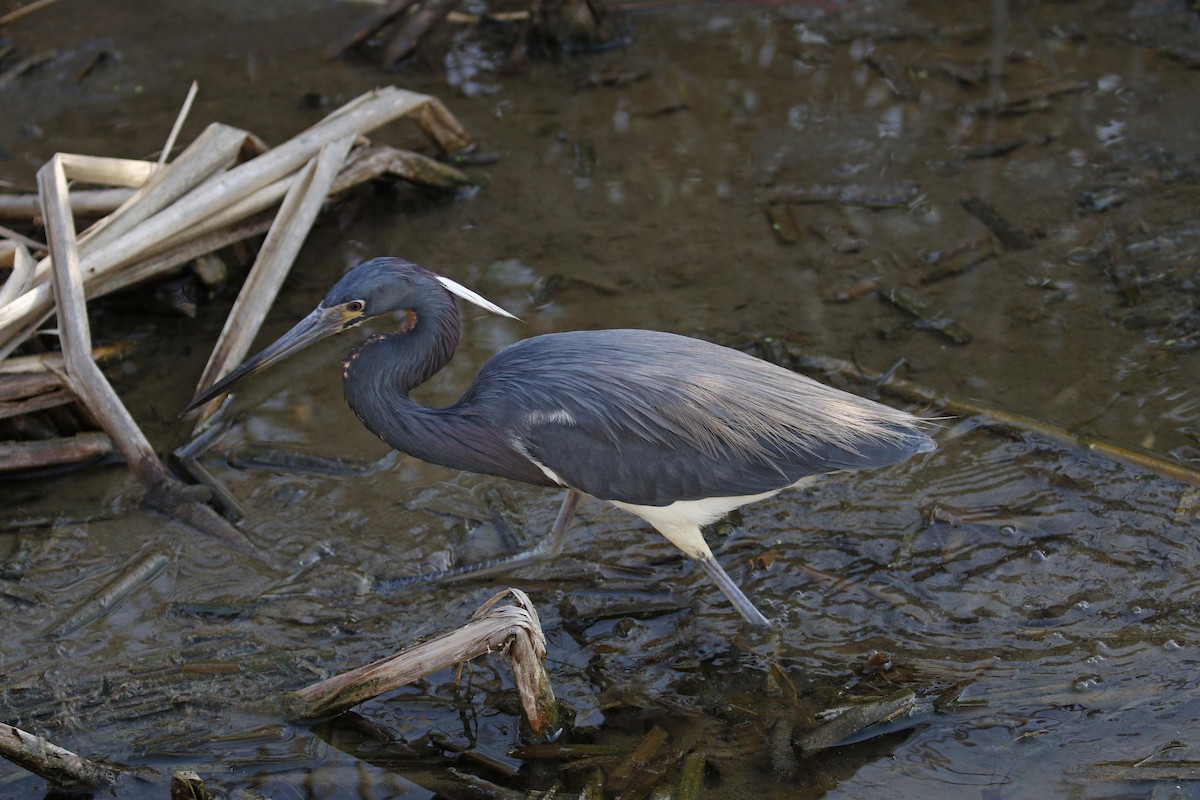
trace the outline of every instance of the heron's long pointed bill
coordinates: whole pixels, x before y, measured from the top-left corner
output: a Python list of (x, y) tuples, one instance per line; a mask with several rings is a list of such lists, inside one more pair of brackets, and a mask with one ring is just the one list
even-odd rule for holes
[(696, 559), (734, 606), (750, 624), (764, 628), (771, 626), (767, 619), (744, 594), (714, 558), (701, 558)]
[(326, 308), (318, 307), (289, 331), (259, 353), (243, 362), (240, 366), (197, 395), (185, 410), (185, 414), (194, 410), (229, 391), (235, 384), (296, 352), (301, 350), (318, 341), (343, 330), (346, 319), (341, 307)]

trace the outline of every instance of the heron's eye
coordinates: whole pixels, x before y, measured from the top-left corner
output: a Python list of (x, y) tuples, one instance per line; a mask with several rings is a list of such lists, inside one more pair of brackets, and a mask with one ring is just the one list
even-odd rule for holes
[(360, 312), (364, 310), (366, 304), (361, 300), (352, 300), (345, 305), (347, 309), (352, 312)]

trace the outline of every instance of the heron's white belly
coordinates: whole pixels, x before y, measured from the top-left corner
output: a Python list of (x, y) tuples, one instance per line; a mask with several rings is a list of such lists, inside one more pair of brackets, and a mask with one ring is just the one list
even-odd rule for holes
[[(699, 528), (715, 521), (736, 508), (771, 497), (784, 489), (778, 489), (754, 495), (705, 498), (697, 500), (679, 501), (663, 506), (639, 505), (612, 500), (608, 501), (617, 507), (641, 517), (692, 558), (711, 558), (712, 554)], [(801, 486), (814, 480), (816, 476), (808, 476), (786, 488)]]

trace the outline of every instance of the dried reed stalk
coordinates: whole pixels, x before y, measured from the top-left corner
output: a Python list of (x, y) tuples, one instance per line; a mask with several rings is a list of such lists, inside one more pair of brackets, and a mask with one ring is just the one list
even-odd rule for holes
[[(199, 383), (198, 391), (203, 390), (222, 377), (244, 359), (324, 201), (340, 168), (349, 152), (353, 137), (347, 136), (323, 146), (318, 156), (302, 169), (290, 189), (232, 309)], [(219, 405), (219, 400), (215, 399), (200, 410), (200, 421), (206, 420)]]
[[(210, 125), (173, 163), (162, 168), (150, 162), (59, 153), (38, 173), (39, 205), (50, 236), (49, 256), (35, 264), (27, 246), (16, 242), (2, 249), (0, 256), (13, 266), (0, 292), (0, 360), (6, 357), (56, 312), (65, 356), (61, 371), (70, 390), (96, 418), (144, 485), (175, 511), (188, 503), (90, 356), (91, 347), (85, 301), (147, 279), (242, 238), (271, 228), (263, 249), (206, 370), (204, 381), (212, 381), (245, 355), (324, 199), (332, 192), (387, 171), (446, 188), (467, 181), (460, 172), (410, 153), (391, 150), (382, 170), (339, 174), (357, 159), (348, 158), (349, 147), (365, 133), (402, 116), (410, 116), (445, 152), (463, 147), (471, 141), (459, 123), (436, 98), (390, 87), (364, 94), (289, 141), (269, 150), (250, 133), (219, 124)], [(67, 181), (122, 187), (120, 207), (77, 237)], [(62, 400), (44, 392), (24, 407), (30, 409)], [(192, 508), (181, 516), (204, 520), (209, 512)], [(272, 224), (261, 213), (283, 201)], [(232, 535), (225, 525), (221, 538)]]
[[(160, 209), (157, 200), (175, 190), (138, 193), (116, 213), (129, 219), (144, 216), (120, 237), (103, 232), (119, 223), (113, 222), (97, 226), (79, 256), (79, 272), (86, 288), (106, 273), (123, 268), (166, 247), (183, 244), (182, 231), (195, 238), (213, 230), (204, 226), (210, 219), (251, 198), (258, 198), (251, 207), (260, 211), (285, 194), (288, 186), (280, 184), (315, 156), (328, 143), (370, 131), (401, 116), (410, 116), (446, 152), (464, 147), (471, 140), (453, 115), (435, 98), (387, 86), (361, 96), (286, 143), (204, 181)], [(0, 355), (5, 355), (28, 333), (53, 313), (53, 300), (46, 277), (51, 266), (47, 263), (37, 268), (32, 287), (0, 308)], [(59, 154), (64, 170), (79, 181), (81, 174), (91, 180), (124, 178), (138, 162)], [(208, 164), (228, 155), (226, 133), (215, 132), (194, 157), (195, 163)], [(133, 211), (143, 202), (150, 202), (151, 214)], [(158, 180), (167, 183), (166, 172), (176, 170), (173, 163)], [(190, 185), (186, 175), (179, 185)]]

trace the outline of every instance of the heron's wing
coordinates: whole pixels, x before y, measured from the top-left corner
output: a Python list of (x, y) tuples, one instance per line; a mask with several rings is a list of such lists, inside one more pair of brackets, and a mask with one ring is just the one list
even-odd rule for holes
[(471, 394), (513, 445), (567, 484), (600, 498), (652, 505), (717, 496), (747, 496), (781, 489), (810, 474), (891, 464), (933, 446), (911, 416), (828, 387), (736, 351), (679, 336), (643, 331), (597, 331), (536, 337), (503, 351), (482, 371)]
[(584, 426), (550, 423), (534, 426), (522, 439), (524, 452), (564, 483), (596, 497), (639, 505), (664, 505), (675, 501), (720, 496), (748, 496), (779, 489), (794, 483), (776, 468), (760, 461), (714, 458), (686, 446), (667, 448), (634, 436), (616, 443), (607, 435), (600, 435)]

